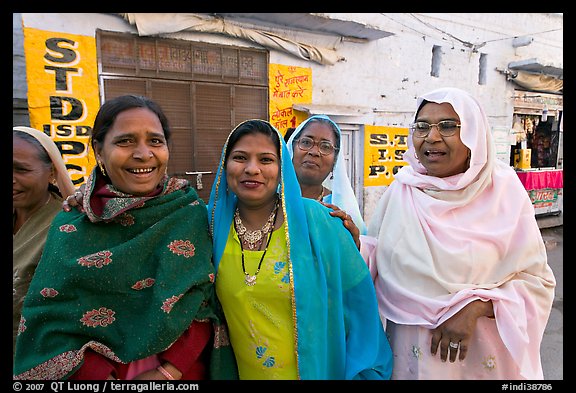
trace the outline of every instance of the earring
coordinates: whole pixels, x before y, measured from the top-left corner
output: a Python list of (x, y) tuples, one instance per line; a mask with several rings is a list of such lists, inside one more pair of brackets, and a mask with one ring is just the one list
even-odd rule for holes
[(100, 170), (103, 175), (103, 176), (107, 176), (106, 172), (102, 163), (99, 159), (97, 162), (97, 163)]
[(414, 152), (414, 156), (417, 162), (420, 163), (418, 156), (416, 152)]

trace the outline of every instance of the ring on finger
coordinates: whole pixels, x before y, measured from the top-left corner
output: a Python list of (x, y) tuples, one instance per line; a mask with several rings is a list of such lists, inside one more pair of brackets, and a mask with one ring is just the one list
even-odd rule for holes
[(455, 343), (451, 341), (449, 343), (450, 348), (457, 349), (459, 348), (459, 343)]

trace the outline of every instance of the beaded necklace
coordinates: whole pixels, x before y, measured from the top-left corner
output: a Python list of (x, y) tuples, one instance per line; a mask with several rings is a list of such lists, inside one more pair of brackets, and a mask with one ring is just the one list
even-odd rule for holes
[(261, 242), (264, 235), (269, 232), (275, 218), (276, 213), (278, 205), (278, 200), (277, 198), (275, 207), (272, 210), (269, 217), (264, 225), (261, 229), (251, 231), (246, 228), (243, 224), (237, 207), (234, 216), (234, 221), (237, 232), (239, 236), (244, 241), (248, 244), (248, 250), (254, 250), (259, 248)]
[[(243, 272), (245, 276), (245, 284), (248, 286), (254, 286), (256, 283), (257, 276), (270, 243), (276, 220), (278, 208), (279, 208), (279, 202), (277, 199), (275, 206), (271, 214), (272, 220), (271, 225), (268, 226), (268, 239), (263, 253), (261, 257), (257, 268), (253, 276), (246, 272), (245, 265), (245, 257), (243, 245), (243, 240), (240, 236), (240, 242), (242, 261), (242, 266)], [(235, 227), (238, 234), (241, 235), (237, 227), (238, 222), (243, 227), (241, 220), (235, 220)], [(240, 217), (237, 209), (235, 213), (238, 213), (238, 218)], [(267, 225), (270, 221), (270, 217), (267, 223)], [(245, 226), (243, 230), (246, 230)]]
[(317, 198), (316, 199), (316, 200), (321, 201), (323, 200), (324, 194), (324, 187), (322, 186), (321, 192)]

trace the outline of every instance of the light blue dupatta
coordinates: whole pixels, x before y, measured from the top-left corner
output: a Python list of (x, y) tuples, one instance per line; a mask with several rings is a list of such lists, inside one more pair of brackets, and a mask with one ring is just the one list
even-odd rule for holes
[[(281, 179), (278, 187), (286, 228), (286, 235), (290, 261), (290, 275), (292, 299), (299, 378), (305, 380), (336, 379), (389, 379), (392, 371), (392, 353), (380, 320), (375, 292), (369, 271), (350, 234), (341, 223), (340, 219), (329, 215), (330, 210), (314, 200), (302, 198), (300, 188), (287, 147), (281, 134), (276, 130), (281, 144)], [(225, 247), (238, 198), (227, 186), (224, 158), (230, 136), (237, 130), (237, 126), (229, 136), (223, 148), (215, 181), (212, 188), (209, 203), (210, 228), (213, 238), (214, 263), (217, 270)]]

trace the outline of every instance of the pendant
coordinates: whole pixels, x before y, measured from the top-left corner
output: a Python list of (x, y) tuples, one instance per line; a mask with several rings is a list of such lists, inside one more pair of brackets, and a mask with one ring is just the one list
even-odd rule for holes
[(257, 277), (256, 275), (252, 275), (246, 274), (245, 277), (245, 284), (248, 286), (254, 286), (256, 282)]

